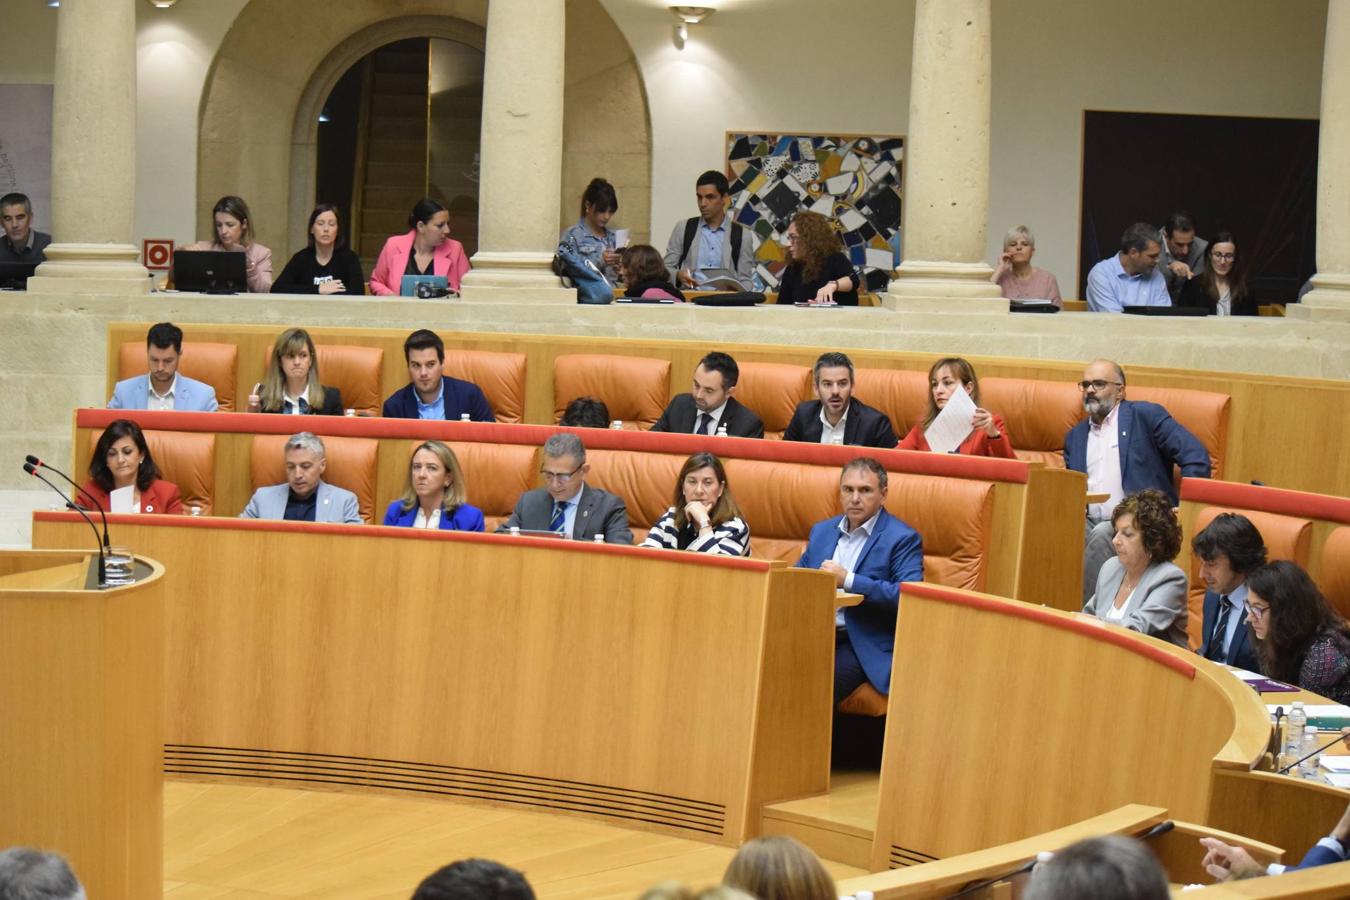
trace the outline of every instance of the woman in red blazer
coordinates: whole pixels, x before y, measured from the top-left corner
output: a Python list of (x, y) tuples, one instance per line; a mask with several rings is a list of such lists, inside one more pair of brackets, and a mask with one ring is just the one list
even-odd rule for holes
[[(152, 458), (140, 427), (130, 420), (118, 419), (109, 425), (98, 440), (89, 469), (90, 479), (82, 488), (106, 511), (111, 511), (109, 495), (113, 490), (134, 485), (132, 512), (182, 514), (183, 507), (178, 486), (159, 478), (160, 473)], [(89, 500), (80, 496), (79, 505), (89, 508)]]
[(462, 245), (449, 237), (449, 213), (441, 204), (429, 198), (424, 198), (417, 203), (409, 217), (409, 230), (406, 234), (389, 237), (382, 249), (370, 278), (370, 291), (376, 295), (399, 295), (404, 274), (445, 275), (451, 290), (459, 292), (462, 277), (471, 268)]
[(930, 390), (927, 414), (923, 422), (913, 427), (896, 448), (927, 451), (931, 449), (923, 434), (956, 390), (964, 389), (970, 396), (977, 408), (971, 420), (972, 431), (956, 451), (961, 454), (1016, 459), (1015, 453), (1007, 437), (1003, 419), (981, 407), (978, 379), (970, 363), (962, 358), (942, 358), (930, 368), (929, 377)]

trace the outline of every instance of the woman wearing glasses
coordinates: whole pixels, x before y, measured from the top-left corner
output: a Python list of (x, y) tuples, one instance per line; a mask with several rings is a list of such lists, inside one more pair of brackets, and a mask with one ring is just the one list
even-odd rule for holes
[(1303, 569), (1290, 561), (1278, 560), (1255, 569), (1247, 576), (1249, 621), (1259, 641), (1258, 650), (1262, 673), (1272, 678), (1311, 691), (1340, 704), (1350, 703), (1350, 624), (1330, 606), (1316, 585)]
[(1186, 282), (1178, 298), (1178, 305), (1184, 307), (1207, 308), (1210, 315), (1229, 316), (1258, 316), (1257, 300), (1248, 289), (1242, 264), (1238, 258), (1233, 234), (1220, 231), (1206, 251), (1206, 265), (1203, 271)]
[(826, 217), (815, 212), (799, 212), (792, 220), (786, 235), (788, 266), (782, 271), (778, 293), (778, 304), (792, 304), (802, 302), (823, 305), (832, 304), (858, 306), (858, 279), (837, 235)]
[(749, 529), (730, 491), (722, 463), (712, 453), (700, 452), (689, 457), (683, 465), (676, 481), (672, 506), (652, 528), (641, 546), (654, 548), (687, 550), (727, 556), (747, 556), (749, 552)]
[(410, 460), (407, 483), (403, 496), (389, 505), (383, 524), (388, 526), (467, 531), (483, 531), (485, 523), (482, 511), (466, 503), (466, 490), (463, 474), (453, 450), (439, 441), (430, 440), (422, 443), (416, 448)]

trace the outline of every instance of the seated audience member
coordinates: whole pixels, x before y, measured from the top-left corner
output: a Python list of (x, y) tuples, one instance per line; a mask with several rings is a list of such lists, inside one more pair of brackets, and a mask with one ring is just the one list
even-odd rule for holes
[(1208, 659), (1254, 672), (1260, 671), (1255, 638), (1247, 605), (1248, 591), (1246, 575), (1266, 563), (1266, 550), (1261, 533), (1245, 516), (1233, 513), (1221, 513), (1192, 539), (1192, 551), (1200, 561), (1199, 574), (1207, 588), (1203, 602), (1203, 627), (1199, 652)]
[(305, 329), (293, 328), (281, 333), (274, 344), (263, 381), (255, 385), (247, 400), (249, 412), (276, 413), (290, 415), (318, 414), (342, 416), (344, 411), (339, 389), (321, 384), (316, 347)]
[(581, 256), (590, 260), (611, 284), (618, 282), (620, 254), (616, 248), (616, 233), (608, 227), (609, 220), (618, 209), (617, 196), (612, 185), (603, 178), (595, 178), (589, 183), (582, 196), (580, 217), (576, 223), (561, 233), (559, 244), (559, 251), (568, 246)]
[(763, 424), (755, 413), (739, 403), (733, 396), (739, 380), (739, 366), (729, 354), (714, 351), (707, 354), (696, 367), (693, 375), (691, 392), (679, 395), (673, 399), (650, 430), (654, 432), (668, 432), (716, 435), (725, 430), (726, 436), (760, 438), (764, 436)]
[(51, 235), (33, 229), (32, 205), (29, 197), (23, 193), (13, 192), (0, 197), (0, 220), (4, 233), (0, 243), (0, 263), (27, 264), (39, 264), (45, 261), (45, 248), (51, 244)]
[(711, 453), (701, 452), (689, 457), (683, 465), (676, 481), (672, 506), (652, 527), (641, 546), (662, 549), (675, 549), (729, 556), (745, 556), (749, 554), (750, 533), (727, 483), (724, 467), (719, 459)]
[(1157, 229), (1146, 223), (1136, 223), (1125, 230), (1122, 236), (1120, 252), (1096, 264), (1089, 273), (1086, 288), (1086, 300), (1090, 311), (1120, 313), (1126, 306), (1172, 306), (1164, 277), (1157, 267), (1161, 246)]
[(931, 449), (925, 436), (925, 432), (948, 402), (954, 391), (964, 389), (977, 407), (970, 421), (971, 432), (956, 451), (961, 454), (1016, 459), (1015, 453), (1006, 434), (1006, 428), (1002, 419), (979, 406), (980, 402), (978, 379), (971, 364), (963, 358), (946, 358), (938, 360), (929, 370), (928, 412), (921, 424), (916, 424), (899, 444), (898, 449), (920, 450), (927, 451)]
[(609, 410), (602, 400), (587, 396), (574, 399), (566, 407), (559, 424), (566, 427), (608, 428), (611, 421)]
[(788, 265), (782, 270), (778, 291), (778, 304), (790, 304), (802, 302), (857, 306), (859, 279), (829, 219), (819, 213), (799, 212), (794, 216), (786, 235)]
[(570, 433), (556, 433), (543, 446), (543, 460), (540, 473), (545, 483), (544, 487), (527, 492), (520, 497), (510, 517), (496, 529), (503, 533), (514, 527), (529, 531), (547, 531), (563, 534), (572, 540), (593, 541), (597, 534), (603, 535), (605, 543), (632, 545), (632, 537), (624, 502), (620, 497), (584, 483), (588, 469), (584, 445), (578, 436)]
[(683, 302), (686, 298), (681, 290), (670, 283), (664, 261), (656, 248), (645, 244), (637, 244), (624, 249), (621, 255), (620, 267), (626, 297), (653, 300), (672, 300)]
[(1314, 582), (1300, 566), (1285, 560), (1277, 560), (1255, 569), (1247, 576), (1249, 613), (1253, 629), (1259, 641), (1260, 670), (1264, 675), (1318, 694), (1337, 704), (1350, 704), (1350, 624), (1330, 606)]
[(718, 171), (710, 170), (701, 174), (696, 181), (696, 200), (700, 216), (678, 222), (670, 235), (664, 258), (669, 277), (680, 288), (697, 288), (705, 272), (716, 269), (731, 271), (744, 290), (754, 290), (754, 236), (749, 230), (732, 221), (727, 209), (731, 187), (726, 176)]
[(471, 421), (494, 422), (495, 418), (484, 393), (476, 384), (443, 375), (444, 343), (434, 331), (421, 329), (411, 333), (404, 343), (404, 351), (411, 382), (387, 398), (383, 404), (382, 415), (387, 418), (424, 419), (457, 421), (467, 414)]
[(883, 508), (888, 486), (888, 472), (872, 458), (858, 457), (842, 468), (839, 490), (843, 514), (813, 525), (806, 549), (795, 565), (830, 572), (839, 589), (863, 595), (861, 604), (836, 610), (835, 702), (841, 701), (867, 680), (883, 695), (889, 692), (893, 642), (898, 609), (900, 582), (923, 580), (923, 552), (920, 534)]
[(782, 834), (751, 839), (742, 845), (724, 873), (723, 884), (743, 891), (761, 900), (837, 900), (839, 895), (833, 880), (814, 853), (794, 838)]
[(1208, 242), (1197, 236), (1193, 220), (1185, 212), (1173, 212), (1162, 230), (1164, 237), (1159, 258), (1158, 268), (1164, 278), (1172, 303), (1176, 305), (1181, 292), (1186, 285), (1206, 269)]
[(423, 198), (414, 207), (408, 219), (409, 231), (402, 235), (395, 235), (386, 240), (370, 278), (370, 292), (377, 295), (400, 295), (403, 275), (434, 275), (446, 277), (451, 291), (459, 292), (462, 276), (472, 268), (461, 243), (449, 237), (449, 214), (443, 205), (430, 198)]
[(1178, 502), (1173, 483), (1172, 466), (1179, 466), (1182, 476), (1208, 478), (1212, 470), (1207, 449), (1158, 404), (1125, 400), (1126, 378), (1122, 368), (1113, 361), (1100, 359), (1087, 366), (1079, 385), (1087, 416), (1066, 434), (1064, 449), (1066, 468), (1087, 474), (1087, 492), (1109, 494), (1107, 501), (1087, 506), (1086, 516), (1083, 600), (1085, 604), (1095, 590), (1101, 565), (1114, 554), (1111, 542), (1115, 532), (1108, 518), (1124, 496), (1148, 488), (1162, 491), (1175, 506)]
[(359, 257), (349, 248), (345, 233), (341, 227), (337, 205), (321, 202), (312, 210), (309, 221), (307, 246), (295, 253), (272, 285), (272, 293), (364, 295), (364, 276)]
[(1047, 861), (1038, 864), (1033, 871), (1022, 894), (1023, 900), (1167, 900), (1171, 895), (1167, 876), (1153, 852), (1139, 841), (1116, 834), (1079, 841), (1057, 852)]
[(1208, 248), (1206, 264), (1201, 272), (1184, 283), (1176, 304), (1183, 307), (1206, 308), (1210, 315), (1227, 316), (1257, 316), (1259, 311), (1255, 296), (1249, 291), (1242, 264), (1238, 257), (1234, 239), (1230, 232), (1219, 232)]
[(1181, 529), (1168, 497), (1151, 488), (1126, 497), (1115, 509), (1112, 516), (1116, 556), (1105, 561), (1100, 570), (1096, 590), (1082, 610), (1100, 619), (1185, 647), (1187, 643), (1186, 573), (1172, 563), (1181, 548)]
[(249, 293), (266, 293), (270, 291), (273, 280), (273, 263), (271, 250), (253, 240), (252, 220), (246, 202), (238, 196), (227, 196), (220, 199), (213, 209), (213, 218), (215, 237), (213, 241), (200, 241), (179, 249), (190, 251), (219, 251), (242, 252), (245, 256), (246, 282)]
[(407, 485), (403, 496), (390, 504), (383, 521), (383, 525), (429, 529), (484, 532), (485, 522), (481, 510), (466, 503), (466, 488), (461, 468), (452, 449), (440, 441), (430, 440), (422, 443), (415, 450), (410, 460)]
[(214, 387), (178, 373), (182, 350), (182, 330), (171, 323), (164, 322), (152, 326), (147, 333), (147, 352), (148, 374), (144, 376), (138, 375), (118, 382), (106, 407), (116, 409), (178, 410), (182, 411), (215, 412), (219, 408)]
[(291, 437), (283, 447), (287, 482), (258, 488), (241, 514), (240, 518), (360, 524), (359, 503), (354, 493), (321, 480), (326, 467), (326, 451), (322, 440), (312, 433), (302, 432)]
[(466, 859), (448, 865), (427, 876), (419, 885), (410, 900), (534, 900), (535, 894), (522, 873), (494, 861), (483, 859)]
[(784, 434), (784, 440), (839, 445), (856, 445), (888, 449), (894, 448), (897, 442), (891, 422), (885, 414), (851, 397), (854, 386), (854, 365), (844, 353), (830, 352), (821, 355), (813, 366), (813, 384), (818, 400), (799, 403)]
[[(142, 430), (136, 422), (118, 418), (107, 427), (98, 440), (89, 464), (89, 478), (82, 490), (105, 512), (113, 512), (110, 496), (114, 490), (132, 487), (130, 506), (120, 512), (180, 514), (183, 510), (179, 487), (160, 478), (160, 472), (151, 455)], [(78, 505), (87, 506), (87, 499), (76, 496)]]
[(1030, 265), (1035, 251), (1035, 238), (1026, 225), (1018, 225), (1009, 230), (1005, 236), (1002, 254), (990, 280), (999, 286), (1004, 297), (1010, 300), (1034, 299), (1051, 301), (1057, 309), (1063, 305), (1056, 277), (1049, 271)]
[(1298, 864), (1288, 866), (1276, 863), (1263, 866), (1255, 861), (1245, 848), (1227, 844), (1216, 838), (1200, 838), (1200, 843), (1205, 850), (1202, 865), (1217, 881), (1222, 882), (1272, 875), (1345, 861), (1350, 855), (1350, 807), (1349, 805), (1328, 836), (1321, 839), (1307, 851)]
[(638, 900), (758, 900), (754, 896), (743, 891), (723, 885), (719, 885), (694, 891), (679, 882), (669, 881), (657, 884), (646, 890), (639, 896)]
[(0, 851), (0, 898), (16, 900), (85, 900), (86, 893), (67, 861), (59, 855), (19, 846), (14, 846)]

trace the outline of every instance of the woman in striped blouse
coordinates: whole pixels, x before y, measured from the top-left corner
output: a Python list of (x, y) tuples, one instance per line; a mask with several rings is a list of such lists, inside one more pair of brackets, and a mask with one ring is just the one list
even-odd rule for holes
[(727, 484), (725, 471), (719, 459), (711, 453), (701, 452), (690, 456), (682, 466), (674, 491), (673, 505), (652, 528), (641, 545), (646, 547), (685, 550), (733, 556), (746, 556), (749, 552), (749, 530)]

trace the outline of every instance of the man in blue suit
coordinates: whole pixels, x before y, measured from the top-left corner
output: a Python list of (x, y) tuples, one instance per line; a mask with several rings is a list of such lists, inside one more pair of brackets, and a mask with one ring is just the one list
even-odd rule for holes
[[(1220, 882), (1224, 882), (1273, 875), (1342, 862), (1350, 856), (1350, 807), (1349, 805), (1329, 835), (1322, 838), (1308, 850), (1298, 864), (1287, 866), (1276, 863), (1264, 866), (1254, 860), (1244, 848), (1227, 844), (1215, 838), (1201, 838), (1200, 843), (1207, 852), (1202, 861), (1203, 867)], [(1344, 729), (1345, 734), (1350, 735), (1350, 729)]]
[(393, 394), (383, 404), (382, 416), (389, 418), (459, 420), (467, 413), (471, 421), (494, 422), (495, 418), (483, 391), (475, 384), (443, 375), (444, 344), (440, 337), (430, 330), (423, 329), (413, 332), (405, 341), (404, 350), (410, 376), (410, 383)]
[(882, 694), (889, 694), (893, 648), (901, 581), (923, 581), (923, 552), (920, 534), (884, 509), (888, 480), (886, 470), (872, 458), (860, 457), (847, 463), (841, 472), (840, 496), (844, 513), (813, 526), (806, 548), (796, 565), (803, 568), (815, 568), (832, 574), (839, 589), (863, 595), (861, 604), (836, 610), (835, 701), (839, 703), (867, 680)]
[(118, 382), (106, 407), (116, 409), (182, 410), (186, 411), (215, 412), (219, 408), (214, 388), (207, 384), (192, 379), (178, 372), (182, 350), (182, 330), (171, 323), (164, 322), (153, 325), (147, 335), (148, 374), (135, 376)]
[(1233, 513), (1221, 513), (1192, 539), (1193, 552), (1200, 560), (1200, 577), (1207, 586), (1203, 608), (1203, 626), (1200, 653), (1209, 659), (1255, 672), (1260, 672), (1254, 634), (1247, 622), (1248, 616), (1246, 575), (1266, 562), (1267, 554), (1262, 535), (1247, 517)]
[(1178, 465), (1183, 476), (1209, 478), (1212, 466), (1207, 449), (1158, 404), (1125, 400), (1126, 378), (1119, 364), (1102, 358), (1088, 365), (1079, 384), (1088, 418), (1075, 425), (1065, 437), (1064, 458), (1067, 469), (1087, 473), (1087, 492), (1108, 494), (1108, 501), (1087, 507), (1082, 601), (1085, 606), (1095, 591), (1099, 569), (1115, 553), (1111, 543), (1114, 532), (1110, 517), (1115, 506), (1126, 496), (1150, 487), (1165, 493), (1176, 505), (1177, 496), (1173, 486), (1172, 468)]

